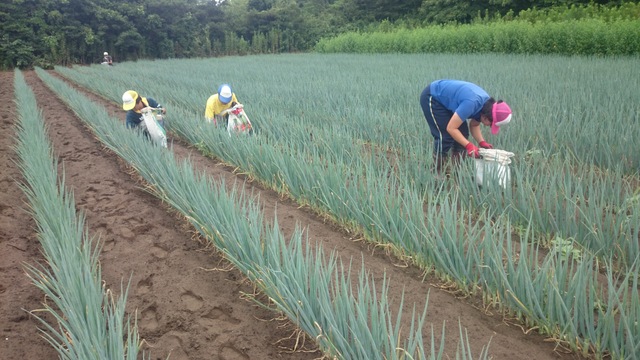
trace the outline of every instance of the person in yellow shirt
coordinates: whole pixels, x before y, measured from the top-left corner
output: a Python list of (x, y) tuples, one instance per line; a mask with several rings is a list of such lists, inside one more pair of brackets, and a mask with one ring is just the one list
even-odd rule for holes
[(226, 123), (227, 116), (220, 115), (222, 112), (235, 106), (238, 102), (235, 93), (232, 92), (230, 85), (226, 84), (222, 84), (218, 89), (217, 93), (210, 96), (206, 102), (205, 117), (207, 121), (211, 122), (213, 121), (216, 125), (219, 120), (222, 124)]

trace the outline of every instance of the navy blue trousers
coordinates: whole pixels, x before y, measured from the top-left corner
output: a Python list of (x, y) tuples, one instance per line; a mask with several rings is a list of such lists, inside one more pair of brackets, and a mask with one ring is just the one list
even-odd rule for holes
[[(427, 86), (420, 95), (420, 104), (434, 140), (434, 155), (446, 156), (451, 148), (453, 152), (464, 152), (465, 148), (454, 140), (452, 136), (446, 130), (448, 124), (454, 112), (446, 108), (434, 98), (430, 95), (430, 86)], [(458, 128), (464, 137), (469, 138), (469, 128), (466, 119), (463, 119), (463, 124)]]

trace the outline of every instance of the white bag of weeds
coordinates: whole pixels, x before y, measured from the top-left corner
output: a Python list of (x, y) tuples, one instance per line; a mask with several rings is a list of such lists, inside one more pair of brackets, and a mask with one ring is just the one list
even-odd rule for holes
[(483, 185), (489, 182), (497, 183), (505, 189), (510, 185), (510, 167), (511, 159), (515, 154), (507, 151), (496, 149), (484, 149), (482, 148), (478, 150), (482, 158), (475, 159), (476, 177), (476, 183), (479, 185)]
[(253, 131), (252, 125), (248, 117), (245, 112), (242, 104), (236, 104), (235, 106), (227, 110), (226, 112), (228, 115), (227, 129), (230, 137), (233, 134), (249, 134)]
[(167, 141), (166, 132), (163, 126), (163, 119), (161, 109), (157, 109), (149, 107), (146, 107), (141, 110), (146, 131), (148, 132), (149, 136), (154, 143), (162, 147), (167, 148)]

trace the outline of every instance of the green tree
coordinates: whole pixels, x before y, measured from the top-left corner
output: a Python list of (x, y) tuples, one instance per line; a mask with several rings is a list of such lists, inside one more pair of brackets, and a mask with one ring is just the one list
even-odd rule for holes
[(35, 30), (36, 26), (40, 22), (37, 16), (34, 16), (36, 12), (36, 7), (41, 5), (39, 1), (35, 0), (0, 2), (0, 68), (7, 69), (16, 67), (23, 68), (27, 68), (31, 66), (35, 58), (42, 55), (45, 50), (44, 44), (39, 38)]
[(468, 23), (479, 14), (483, 14), (491, 8), (489, 0), (470, 1), (448, 0), (424, 0), (419, 9), (418, 13), (425, 23), (436, 23), (438, 24), (456, 22), (461, 23)]
[(119, 35), (117, 40), (115, 44), (117, 50), (121, 55), (122, 53), (125, 60), (135, 60), (141, 57), (144, 52), (145, 47), (144, 40), (143, 36), (136, 30), (131, 30), (123, 32)]

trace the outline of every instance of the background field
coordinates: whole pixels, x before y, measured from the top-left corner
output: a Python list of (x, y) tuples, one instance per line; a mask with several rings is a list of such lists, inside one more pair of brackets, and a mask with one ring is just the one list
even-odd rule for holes
[[(626, 359), (638, 345), (637, 325), (622, 329), (612, 323), (589, 329), (593, 312), (602, 320), (619, 312), (633, 324), (638, 306), (637, 283), (615, 281), (615, 275), (638, 279), (637, 259), (639, 234), (638, 175), (640, 156), (634, 147), (639, 134), (636, 58), (596, 58), (543, 56), (453, 55), (325, 55), (302, 54), (189, 60), (145, 61), (118, 64), (111, 68), (96, 66), (57, 69), (59, 73), (103, 97), (117, 110), (122, 92), (131, 88), (167, 106), (170, 133), (232, 166), (259, 183), (299, 202), (352, 234), (388, 248), (416, 268), (434, 275), (434, 280), (459, 294), (486, 301), (482, 304), (519, 320), (525, 328), (538, 327), (544, 334), (582, 351), (611, 352)], [(495, 97), (508, 101), (514, 112), (514, 121), (497, 136), (484, 135), (498, 147), (516, 153), (510, 187), (505, 191), (489, 184), (478, 190), (473, 181), (473, 164), (468, 160), (456, 176), (442, 184), (431, 173), (431, 140), (418, 103), (419, 94), (429, 81), (440, 78), (458, 78), (478, 83)], [(235, 139), (203, 122), (205, 99), (223, 82), (230, 82), (257, 130), (255, 137)], [(472, 324), (476, 347), (487, 344), (481, 329)], [(549, 306), (551, 293), (564, 307), (554, 309)], [(609, 333), (608, 342), (589, 346)], [(601, 298), (600, 290), (620, 296)], [(594, 303), (609, 302), (593, 311)], [(585, 304), (570, 302), (577, 297)]]

